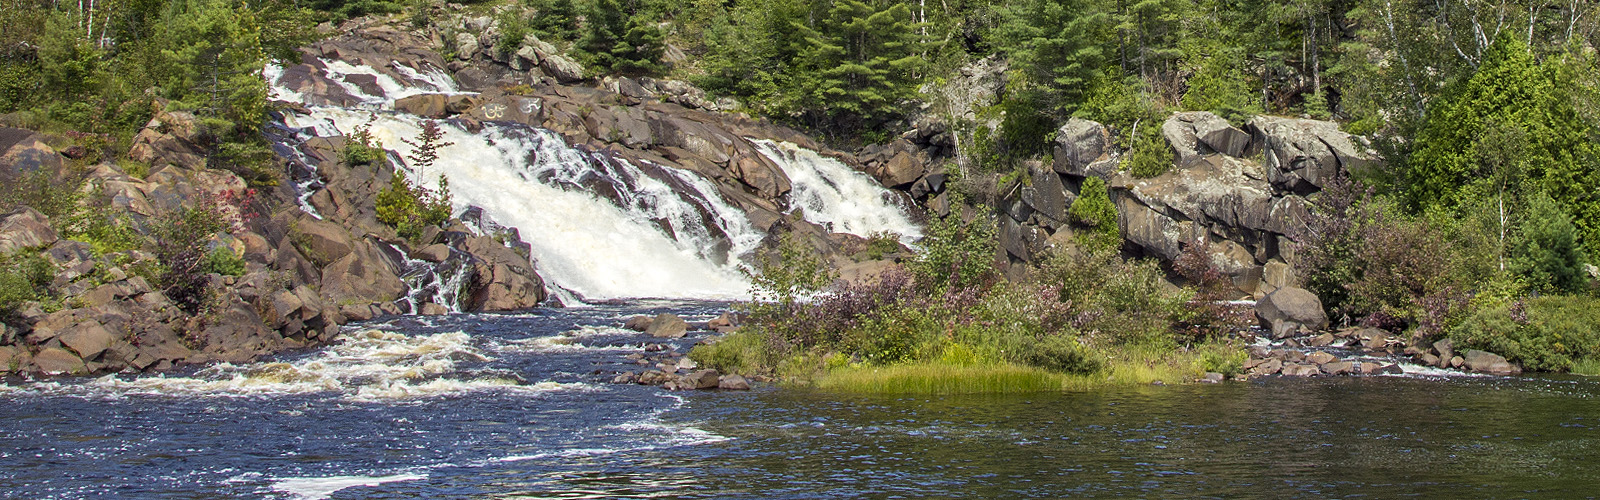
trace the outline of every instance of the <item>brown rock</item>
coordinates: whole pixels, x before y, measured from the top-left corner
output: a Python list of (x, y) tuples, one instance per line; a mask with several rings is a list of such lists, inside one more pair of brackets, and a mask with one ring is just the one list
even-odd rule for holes
[(652, 320), (650, 325), (644, 332), (656, 337), (661, 338), (680, 338), (686, 335), (687, 329), (687, 322), (675, 315), (668, 313), (663, 313), (658, 315)]
[(1306, 343), (1306, 345), (1314, 347), (1324, 347), (1333, 344), (1335, 340), (1335, 336), (1330, 333), (1325, 333), (1309, 339)]
[(33, 357), (33, 370), (43, 374), (52, 375), (72, 374), (76, 375), (87, 374), (87, 367), (81, 358), (66, 349), (54, 347), (39, 350)]
[(1271, 330), (1276, 338), (1281, 338), (1292, 334), (1302, 327), (1317, 331), (1328, 326), (1328, 319), (1320, 301), (1315, 295), (1303, 289), (1294, 287), (1284, 287), (1270, 293), (1257, 302), (1256, 311), (1263, 324)]
[(686, 389), (710, 389), (717, 388), (719, 384), (719, 374), (717, 370), (711, 369), (695, 371), (679, 379), (680, 385)]
[(449, 314), (449, 310), (445, 306), (430, 302), (422, 305), (420, 308), (419, 314), (426, 316), (433, 316)]
[(0, 346), (0, 374), (7, 373), (11, 373), (19, 371), (31, 361), (31, 356), (24, 350), (17, 347), (16, 346)]
[(412, 252), (412, 257), (418, 259), (434, 263), (442, 262), (448, 259), (450, 255), (450, 250), (448, 246), (444, 244), (433, 244)]
[(1268, 359), (1251, 369), (1250, 373), (1253, 375), (1270, 375), (1279, 373), (1284, 365), (1279, 359), (1274, 358), (1272, 359)]
[(1318, 351), (1307, 355), (1305, 360), (1320, 365), (1335, 362), (1340, 359), (1330, 353)]
[(0, 218), (0, 254), (9, 253), (19, 249), (44, 247), (53, 244), (59, 239), (57, 233), (49, 224), (48, 218), (39, 212), (29, 207), (24, 206), (14, 210)]
[(749, 382), (743, 377), (739, 375), (725, 375), (720, 377), (719, 376), (717, 388), (724, 390), (749, 390), (751, 387)]
[(1282, 367), (1281, 374), (1285, 376), (1302, 377), (1308, 377), (1317, 376), (1322, 373), (1321, 369), (1315, 365), (1292, 363), (1288, 363)]
[(295, 239), (313, 262), (324, 265), (337, 261), (352, 252), (353, 246), (347, 229), (335, 223), (307, 216), (299, 219), (294, 226), (296, 234)]
[(93, 359), (105, 350), (118, 338), (97, 321), (86, 321), (63, 331), (59, 336), (63, 345), (74, 351), (83, 359)]
[(1485, 351), (1472, 349), (1465, 352), (1463, 360), (1463, 364), (1469, 371), (1499, 375), (1513, 375), (1521, 373), (1521, 369), (1507, 361), (1504, 357)]
[(1349, 374), (1354, 372), (1354, 368), (1352, 362), (1342, 361), (1338, 361), (1325, 364), (1321, 366), (1321, 370), (1328, 375), (1340, 375)]
[(628, 319), (624, 324), (624, 328), (627, 329), (642, 332), (646, 331), (650, 326), (652, 321), (651, 317), (643, 315), (637, 315)]

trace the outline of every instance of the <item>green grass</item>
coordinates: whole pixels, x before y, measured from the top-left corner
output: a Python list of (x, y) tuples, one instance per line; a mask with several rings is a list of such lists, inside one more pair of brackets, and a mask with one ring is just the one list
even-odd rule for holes
[(1600, 376), (1600, 358), (1585, 358), (1573, 362), (1571, 369), (1571, 373), (1590, 376)]
[(884, 366), (844, 367), (829, 371), (816, 380), (816, 387), (823, 390), (854, 393), (933, 394), (1023, 393), (1061, 391), (1066, 376), (1036, 368), (1012, 364), (976, 365), (960, 365), (930, 362)]

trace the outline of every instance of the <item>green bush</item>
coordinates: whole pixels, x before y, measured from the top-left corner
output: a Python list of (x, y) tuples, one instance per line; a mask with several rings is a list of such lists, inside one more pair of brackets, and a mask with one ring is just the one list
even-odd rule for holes
[(244, 274), (245, 266), (243, 259), (228, 248), (217, 246), (207, 253), (200, 267), (201, 272), (212, 273), (229, 276), (239, 276)]
[(1169, 170), (1173, 166), (1174, 156), (1172, 150), (1167, 144), (1159, 132), (1159, 128), (1149, 123), (1145, 123), (1137, 131), (1127, 155), (1125, 170), (1130, 171), (1135, 178), (1150, 178), (1158, 176)]
[(1525, 277), (1532, 288), (1541, 292), (1568, 293), (1579, 293), (1585, 290), (1588, 279), (1582, 267), (1587, 259), (1578, 238), (1578, 232), (1571, 219), (1558, 203), (1540, 191), (1529, 200), (1528, 216), (1520, 226), (1512, 251), (1511, 267), (1514, 272)]
[[(977, 287), (999, 279), (998, 271), (995, 267), (997, 247), (996, 229), (993, 221), (979, 215), (968, 221), (963, 221), (959, 210), (952, 210), (949, 215), (932, 217), (927, 227), (925, 238), (921, 242), (922, 252), (906, 266), (912, 273), (918, 286), (930, 290)], [(951, 202), (951, 207), (959, 207), (964, 201), (960, 196), (953, 196)]]
[(1103, 362), (1073, 337), (1065, 335), (1050, 335), (1039, 341), (1022, 355), (1024, 363), (1055, 372), (1077, 374), (1086, 374), (1098, 371), (1102, 368)]
[(1566, 372), (1573, 369), (1576, 363), (1583, 360), (1600, 358), (1600, 299), (1577, 296), (1545, 296), (1477, 310), (1449, 332), (1449, 337), (1456, 341), (1458, 351), (1468, 347), (1481, 349), (1499, 354), (1529, 370)]
[(22, 250), (0, 257), (0, 316), (9, 316), (15, 313), (23, 302), (44, 299), (50, 294), (47, 288), (54, 276), (54, 267), (51, 263), (36, 252)]
[(373, 164), (385, 158), (385, 152), (382, 146), (370, 132), (370, 123), (357, 126), (346, 138), (346, 144), (339, 154), (346, 165), (352, 166)]
[(1114, 204), (1110, 201), (1109, 192), (1102, 179), (1093, 176), (1085, 178), (1078, 196), (1069, 207), (1068, 214), (1070, 221), (1090, 229), (1081, 240), (1087, 246), (1116, 249), (1121, 246), (1121, 238), (1117, 212)]
[(441, 174), (439, 178), (440, 189), (436, 191), (425, 187), (412, 185), (403, 172), (397, 170), (392, 177), (390, 185), (379, 192), (375, 202), (378, 220), (395, 228), (399, 235), (407, 239), (415, 239), (421, 236), (423, 229), (431, 225), (441, 225), (450, 219), (452, 207), (447, 179)]
[(1192, 289), (1175, 289), (1165, 283), (1165, 274), (1154, 260), (1125, 260), (1112, 249), (1081, 248), (1054, 251), (1045, 257), (1034, 279), (1041, 285), (1053, 291), (1058, 301), (1070, 307), (1064, 316), (1071, 318), (1071, 325), (1096, 345), (1144, 344), (1166, 346), (1174, 345), (1178, 339), (1176, 327), (1190, 317), (1186, 305), (1194, 293)]

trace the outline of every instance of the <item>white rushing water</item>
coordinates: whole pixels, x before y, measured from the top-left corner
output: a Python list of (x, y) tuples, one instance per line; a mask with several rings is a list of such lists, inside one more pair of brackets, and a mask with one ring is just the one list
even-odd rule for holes
[[(695, 193), (715, 211), (718, 232), (728, 235), (725, 242), (702, 223), (699, 210), (669, 185), (620, 160), (602, 164), (589, 154), (569, 147), (555, 133), (526, 127), (488, 125), (477, 135), (452, 124), (441, 124), (446, 141), (455, 143), (439, 150), (439, 160), (416, 181), (436, 189), (438, 174), (446, 176), (458, 212), (469, 205), (481, 207), (497, 222), (517, 229), (530, 245), (541, 275), (553, 284), (592, 299), (659, 297), (726, 299), (745, 297), (749, 285), (738, 272), (736, 257), (758, 246), (762, 237), (741, 214), (717, 197), (713, 187), (702, 179), (679, 177), (687, 185), (708, 191)], [(413, 150), (400, 139), (420, 136), (420, 120), (412, 116), (314, 107), (310, 120), (329, 124), (345, 134), (366, 123), (377, 141), (406, 157)], [(583, 189), (585, 182), (612, 182), (625, 175), (630, 184), (617, 189), (629, 204), (626, 209)], [(671, 237), (655, 224), (660, 220), (673, 230)], [(668, 175), (689, 176), (674, 169), (662, 168)], [(312, 123), (294, 123), (297, 127), (316, 126)]]
[(922, 236), (921, 228), (910, 219), (903, 208), (892, 202), (891, 193), (868, 176), (854, 170), (836, 159), (824, 157), (816, 152), (785, 142), (751, 139), (761, 153), (779, 165), (789, 177), (793, 187), (790, 196), (790, 210), (800, 209), (805, 220), (831, 228), (835, 232), (841, 232), (867, 237), (877, 234), (897, 235), (903, 243), (912, 243)]
[[(574, 149), (554, 132), (520, 125), (485, 124), (479, 133), (468, 132), (453, 122), (443, 122), (444, 140), (454, 144), (439, 150), (439, 160), (425, 172), (412, 172), (412, 181), (436, 188), (439, 174), (447, 177), (457, 213), (469, 206), (481, 207), (496, 223), (515, 228), (531, 247), (535, 267), (562, 301), (646, 298), (739, 299), (748, 297), (749, 284), (740, 271), (745, 256), (759, 247), (765, 236), (751, 225), (743, 212), (722, 199), (715, 184), (693, 172)], [(921, 238), (921, 230), (892, 199), (888, 190), (842, 163), (788, 143), (755, 140), (761, 152), (779, 164), (794, 182), (790, 210), (800, 209), (806, 219), (838, 231), (864, 236), (892, 235), (909, 244)], [(356, 109), (308, 105), (310, 115), (289, 115), (286, 126), (320, 135), (348, 134), (364, 124), (382, 146), (407, 157), (413, 148), (401, 140), (420, 136), (421, 118), (389, 111), (394, 99), (423, 92), (459, 93), (448, 75), (432, 67), (423, 71), (396, 65), (392, 73), (341, 61), (327, 61), (325, 75), (363, 103)], [(284, 70), (270, 66), (263, 74), (274, 83), (275, 97), (306, 102), (306, 98), (276, 83)], [(383, 95), (370, 94), (348, 80), (356, 74), (374, 78)]]

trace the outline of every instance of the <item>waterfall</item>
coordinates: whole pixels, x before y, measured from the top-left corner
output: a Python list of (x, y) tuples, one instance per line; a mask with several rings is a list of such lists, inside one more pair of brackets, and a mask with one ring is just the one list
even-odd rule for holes
[[(739, 270), (748, 255), (764, 242), (765, 234), (754, 228), (743, 212), (721, 197), (715, 183), (691, 171), (571, 147), (555, 132), (519, 124), (485, 123), (478, 132), (468, 132), (459, 121), (440, 121), (444, 140), (454, 144), (438, 150), (439, 158), (426, 172), (409, 172), (411, 180), (435, 189), (441, 174), (447, 177), (457, 213), (475, 205), (500, 224), (516, 228), (530, 247), (533, 264), (555, 294), (570, 304), (572, 299), (672, 298), (737, 299), (747, 297), (750, 285)], [(447, 74), (435, 68), (416, 69), (397, 64), (389, 72), (341, 61), (324, 61), (324, 75), (362, 102), (354, 108), (310, 105), (311, 100), (278, 83), (285, 70), (270, 66), (262, 73), (272, 85), (275, 98), (305, 103), (308, 114), (288, 112), (272, 136), (281, 143), (300, 142), (314, 136), (347, 135), (363, 124), (382, 146), (406, 158), (413, 148), (401, 140), (419, 138), (422, 118), (391, 111), (394, 99), (425, 92), (459, 93)], [(856, 235), (895, 234), (908, 243), (920, 237), (920, 230), (890, 198), (887, 190), (838, 162), (791, 144), (756, 140), (761, 152), (776, 161), (794, 181), (793, 203), (810, 221)], [(423, 276), (422, 265), (407, 269), (411, 309), (426, 300), (458, 307), (445, 292), (456, 288), (447, 276)], [(313, 163), (295, 151), (283, 152), (307, 174), (295, 176), (303, 200), (321, 186)], [(374, 78), (382, 96), (349, 82), (352, 75), (366, 75), (369, 89)], [(315, 210), (303, 201), (302, 207), (315, 216)]]
[(791, 180), (790, 210), (800, 209), (804, 219), (839, 232), (865, 237), (881, 234), (897, 235), (901, 241), (909, 244), (921, 238), (921, 229), (907, 215), (904, 209), (894, 201), (893, 194), (866, 175), (855, 171), (836, 159), (824, 157), (816, 152), (785, 142), (751, 139), (761, 153), (780, 166)]

